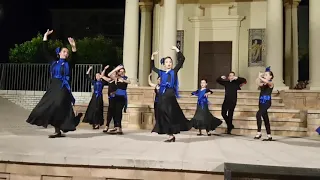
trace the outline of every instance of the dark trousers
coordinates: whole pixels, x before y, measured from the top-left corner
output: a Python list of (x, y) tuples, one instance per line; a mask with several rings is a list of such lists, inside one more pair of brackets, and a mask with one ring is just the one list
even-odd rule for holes
[(271, 134), (270, 123), (267, 110), (270, 108), (271, 104), (272, 103), (268, 102), (264, 104), (262, 103), (259, 104), (259, 109), (256, 115), (257, 121), (258, 132), (261, 132), (262, 121), (261, 117), (263, 118), (265, 126), (267, 133), (267, 134)]
[(233, 123), (232, 125), (234, 110), (236, 106), (237, 101), (236, 101), (237, 99), (234, 100), (226, 100), (223, 102), (221, 114), (225, 121), (227, 125), (227, 130), (230, 131), (234, 128)]
[[(107, 119), (106, 126), (108, 126), (109, 128), (111, 121), (111, 120), (115, 118), (115, 99), (113, 98), (109, 98), (109, 102), (107, 114)], [(114, 123), (115, 125), (115, 122)]]
[(117, 127), (122, 128), (122, 124), (121, 121), (122, 123), (123, 110), (125, 106), (126, 102), (126, 101), (125, 97), (121, 96), (116, 96), (115, 99), (115, 109), (114, 113), (115, 111), (114, 117), (115, 127)]

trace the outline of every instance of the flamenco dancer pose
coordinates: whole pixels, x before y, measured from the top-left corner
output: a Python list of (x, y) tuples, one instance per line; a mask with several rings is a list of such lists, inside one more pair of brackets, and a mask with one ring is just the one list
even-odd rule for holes
[(178, 53), (177, 61), (178, 59), (178, 63), (173, 69), (173, 62), (171, 57), (166, 57), (161, 59), (160, 63), (165, 66), (165, 71), (159, 69), (154, 66), (154, 57), (158, 52), (153, 53), (151, 58), (152, 62), (152, 70), (158, 74), (160, 78), (159, 99), (157, 106), (158, 115), (157, 116), (158, 126), (159, 128), (155, 130), (159, 134), (168, 134), (169, 138), (164, 142), (175, 142), (175, 138), (174, 134), (180, 133), (180, 131), (187, 131), (191, 129), (191, 125), (190, 121), (186, 119), (177, 101), (176, 97), (178, 97), (178, 83), (177, 74), (180, 69), (184, 64), (185, 58), (177, 47), (173, 46), (172, 49)]
[(265, 141), (272, 141), (271, 131), (270, 127), (270, 123), (268, 114), (268, 110), (271, 106), (271, 96), (273, 89), (274, 85), (272, 82), (273, 77), (274, 79), (273, 73), (270, 69), (270, 67), (267, 67), (265, 73), (259, 73), (259, 77), (257, 79), (257, 83), (260, 88), (259, 109), (256, 115), (257, 121), (257, 128), (258, 126), (257, 135), (253, 138), (255, 139), (259, 139), (262, 137), (261, 130), (262, 121), (261, 117), (263, 118), (265, 126), (267, 133), (267, 139), (262, 140)]
[(103, 99), (103, 95), (102, 93), (104, 86), (106, 83), (112, 79), (105, 77), (101, 76), (105, 73), (106, 69), (110, 66), (106, 66), (102, 72), (100, 73), (96, 73), (95, 76), (95, 80), (91, 79), (89, 75), (90, 72), (92, 68), (92, 65), (88, 70), (86, 74), (87, 79), (90, 81), (94, 88), (94, 92), (90, 101), (85, 115), (83, 121), (84, 123), (88, 123), (93, 126), (93, 129), (99, 129), (101, 125), (102, 126), (104, 122), (103, 113), (103, 105), (104, 107)]
[[(117, 88), (116, 85), (116, 81), (114, 80), (112, 80), (108, 82), (108, 98), (109, 102), (108, 106), (107, 119), (106, 125), (103, 131), (104, 133), (108, 133), (109, 131), (109, 125), (110, 127), (111, 120), (115, 118), (115, 93)], [(115, 71), (108, 77), (114, 77), (116, 76), (116, 72)], [(112, 131), (116, 131), (116, 129), (115, 128), (111, 130)], [(114, 128), (115, 126), (115, 124), (114, 123)]]
[[(114, 115), (115, 127), (115, 131), (110, 132), (113, 134), (117, 134), (121, 135), (123, 134), (122, 129), (122, 121), (123, 111), (126, 112), (127, 105), (128, 101), (127, 96), (127, 85), (131, 83), (127, 76), (125, 76), (125, 68), (121, 65), (119, 65), (112, 71), (107, 75), (114, 80), (115, 80), (116, 86), (117, 88), (115, 92), (115, 98), (114, 96), (115, 104)], [(117, 72), (116, 76), (113, 76), (114, 72)]]
[[(77, 118), (75, 116), (72, 105), (76, 102), (71, 92), (69, 82), (70, 70), (69, 68), (73, 66), (70, 60), (68, 63), (67, 59), (69, 55), (69, 51), (66, 47), (56, 49), (58, 60), (55, 58), (50, 56), (48, 50), (47, 38), (53, 31), (47, 30), (43, 38), (43, 50), (46, 58), (51, 64), (51, 81), (50, 85), (48, 89), (40, 101), (36, 106), (31, 113), (29, 117), (26, 121), (33, 125), (42, 126), (46, 128), (50, 125), (54, 126), (55, 130), (54, 134), (49, 136), (49, 138), (63, 137), (61, 131), (65, 132), (76, 130), (76, 126), (79, 124), (82, 114), (78, 114)], [(75, 41), (71, 38), (67, 38), (72, 48), (73, 58), (75, 58), (76, 53), (76, 48)]]
[(150, 86), (153, 87), (154, 87), (155, 96), (154, 103), (154, 111), (155, 121), (155, 125), (152, 131), (153, 132), (157, 132), (159, 128), (158, 126), (158, 122), (157, 118), (158, 114), (158, 110), (157, 105), (159, 97), (160, 81), (160, 77), (157, 78), (157, 84), (153, 84), (151, 80), (151, 77), (152, 73), (150, 73), (148, 80)]
[(201, 87), (202, 88), (190, 94), (198, 97), (198, 100), (196, 112), (192, 120), (193, 122), (193, 126), (195, 129), (199, 129), (199, 134), (196, 135), (201, 136), (202, 136), (202, 130), (204, 130), (205, 129), (208, 136), (211, 136), (210, 131), (214, 131), (216, 128), (222, 124), (222, 121), (211, 114), (208, 107), (209, 102), (208, 99), (208, 95), (214, 93), (209, 89), (207, 87), (207, 81), (206, 79), (202, 79), (200, 85)]
[(246, 78), (236, 77), (234, 72), (230, 72), (227, 79), (226, 76), (222, 76), (217, 79), (217, 82), (221, 85), (225, 87), (225, 96), (224, 101), (222, 105), (222, 109), (221, 113), (227, 125), (227, 134), (231, 134), (232, 129), (234, 129), (234, 125), (232, 124), (234, 111), (235, 108), (237, 103), (237, 92), (240, 88), (240, 84), (241, 85), (246, 83)]

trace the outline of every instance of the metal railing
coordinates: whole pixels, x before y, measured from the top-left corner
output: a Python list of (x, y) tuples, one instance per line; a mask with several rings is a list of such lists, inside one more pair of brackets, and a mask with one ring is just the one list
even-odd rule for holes
[[(50, 64), (30, 64), (4, 63), (0, 63), (0, 90), (16, 90), (39, 91), (46, 91), (50, 82)], [(96, 72), (100, 72), (102, 69), (102, 64), (76, 64), (72, 71), (71, 81), (71, 85), (72, 91), (77, 92), (91, 92), (91, 83), (87, 80), (85, 75), (87, 70), (89, 66), (93, 66), (91, 73), (92, 74)], [(94, 78), (93, 74), (91, 78)]]

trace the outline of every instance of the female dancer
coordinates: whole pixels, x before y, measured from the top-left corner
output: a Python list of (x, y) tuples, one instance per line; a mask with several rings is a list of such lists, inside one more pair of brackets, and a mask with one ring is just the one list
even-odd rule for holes
[(257, 128), (258, 126), (257, 135), (253, 138), (256, 139), (260, 139), (262, 136), (261, 132), (261, 128), (262, 122), (261, 117), (263, 118), (267, 133), (267, 139), (264, 139), (264, 141), (272, 141), (270, 125), (268, 114), (268, 112), (267, 112), (271, 105), (271, 96), (273, 89), (274, 85), (272, 82), (273, 77), (274, 79), (273, 73), (270, 69), (270, 67), (267, 67), (265, 73), (259, 73), (259, 76), (256, 81), (261, 90), (260, 94), (259, 103), (259, 109), (256, 115), (257, 121)]
[(195, 129), (199, 129), (199, 134), (196, 135), (201, 136), (202, 136), (202, 130), (205, 129), (208, 136), (211, 136), (210, 131), (214, 131), (216, 128), (222, 124), (222, 121), (212, 115), (209, 110), (208, 105), (209, 104), (208, 97), (209, 94), (213, 94), (211, 90), (207, 88), (207, 81), (206, 79), (202, 79), (200, 85), (201, 87), (202, 88), (190, 94), (198, 97), (198, 100), (196, 112), (192, 120), (193, 122), (193, 126)]
[[(131, 83), (127, 76), (125, 76), (125, 68), (121, 65), (120, 65), (108, 74), (108, 76), (112, 78), (116, 81), (117, 88), (115, 94), (115, 112), (114, 116), (115, 126), (116, 131), (113, 132), (116, 134), (122, 135), (123, 134), (122, 129), (122, 121), (123, 111), (126, 112), (127, 104), (127, 85)], [(111, 76), (115, 73), (113, 72), (117, 72), (117, 75), (115, 76)]]
[[(112, 119), (114, 119), (115, 109), (115, 93), (117, 88), (116, 85), (116, 81), (114, 80), (110, 80), (108, 84), (108, 100), (109, 100), (107, 116), (107, 120), (105, 128), (103, 131), (104, 133), (108, 133), (109, 131), (109, 127)], [(117, 72), (112, 72), (114, 73), (110, 76), (114, 77), (116, 73)], [(112, 129), (111, 131), (116, 131), (116, 129)], [(114, 126), (115, 128), (115, 125)]]
[[(69, 80), (71, 72), (69, 68), (73, 66), (70, 60), (68, 63), (67, 59), (69, 55), (69, 51), (66, 47), (56, 49), (58, 60), (55, 58), (50, 56), (48, 49), (47, 39), (50, 34), (52, 34), (53, 30), (47, 30), (43, 38), (43, 48), (46, 59), (51, 62), (51, 81), (50, 85), (48, 89), (40, 101), (33, 110), (27, 120), (27, 122), (33, 125), (42, 126), (46, 128), (50, 125), (54, 126), (55, 130), (54, 134), (49, 136), (49, 138), (63, 137), (61, 131), (65, 132), (72, 131), (76, 130), (76, 127), (79, 123), (82, 114), (78, 114), (76, 118), (72, 106), (75, 102), (70, 89)], [(76, 53), (76, 48), (75, 41), (71, 38), (67, 38), (72, 48), (73, 58), (75, 58)]]
[(159, 128), (158, 125), (157, 118), (158, 114), (157, 116), (158, 110), (157, 105), (159, 96), (160, 82), (160, 77), (157, 78), (157, 84), (153, 84), (151, 80), (151, 77), (152, 73), (150, 73), (148, 80), (150, 86), (153, 87), (154, 87), (155, 96), (154, 103), (154, 111), (155, 121), (155, 125), (152, 131), (153, 132), (157, 132)]
[(84, 123), (88, 123), (93, 126), (93, 129), (99, 129), (102, 124), (103, 126), (104, 121), (103, 114), (104, 103), (103, 102), (103, 96), (102, 92), (104, 87), (107, 83), (107, 82), (111, 80), (110, 78), (104, 77), (104, 79), (102, 79), (102, 73), (103, 75), (108, 67), (107, 65), (101, 73), (96, 73), (95, 78), (97, 79), (93, 80), (92, 80), (89, 75), (90, 72), (92, 68), (92, 66), (90, 66), (86, 74), (88, 80), (90, 81), (94, 88), (94, 92), (91, 99), (86, 112), (85, 116), (83, 120)]
[(158, 115), (157, 119), (159, 124), (159, 128), (157, 131), (158, 134), (168, 134), (169, 138), (164, 142), (175, 142), (175, 138), (174, 134), (180, 133), (180, 131), (186, 131), (190, 130), (192, 126), (189, 120), (187, 120), (182, 111), (177, 101), (178, 93), (178, 83), (177, 74), (180, 69), (184, 64), (185, 58), (177, 47), (173, 46), (172, 49), (176, 51), (178, 55), (177, 59), (178, 63), (173, 69), (173, 62), (171, 57), (166, 57), (161, 59), (160, 63), (164, 65), (165, 71), (159, 69), (154, 66), (154, 57), (158, 52), (153, 53), (151, 58), (152, 62), (152, 70), (158, 74), (161, 80), (159, 92), (159, 100), (157, 106), (158, 111)]

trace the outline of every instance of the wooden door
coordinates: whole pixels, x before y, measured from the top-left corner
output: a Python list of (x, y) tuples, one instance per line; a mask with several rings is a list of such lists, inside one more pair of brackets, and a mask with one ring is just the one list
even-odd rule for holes
[(199, 84), (202, 78), (206, 78), (208, 82), (208, 87), (211, 89), (223, 89), (223, 87), (217, 83), (216, 84), (216, 80), (219, 76), (224, 75), (228, 75), (232, 68), (232, 42), (230, 41), (211, 41), (209, 42), (200, 42), (199, 45), (199, 57), (198, 76), (198, 80)]

